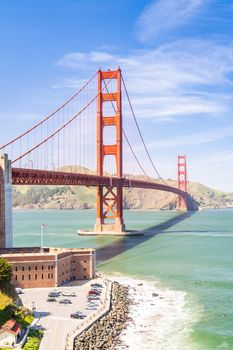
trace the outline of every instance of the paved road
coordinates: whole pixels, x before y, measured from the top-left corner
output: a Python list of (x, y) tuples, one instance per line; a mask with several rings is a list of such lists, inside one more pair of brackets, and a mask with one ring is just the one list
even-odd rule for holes
[[(24, 305), (30, 308), (34, 306), (36, 310), (35, 313), (41, 316), (38, 324), (45, 328), (45, 332), (40, 346), (40, 350), (65, 350), (65, 345), (66, 335), (80, 324), (82, 320), (71, 319), (70, 314), (76, 311), (81, 311), (88, 315), (94, 312), (90, 310), (84, 310), (87, 302), (87, 295), (91, 285), (95, 280), (85, 282), (81, 281), (75, 286), (67, 286), (56, 288), (62, 291), (75, 292), (77, 296), (75, 297), (64, 297), (60, 296), (57, 300), (68, 298), (72, 301), (72, 304), (65, 305), (58, 302), (47, 302), (48, 293), (54, 288), (46, 288), (24, 289), (22, 294), (20, 296)], [(106, 292), (103, 290), (101, 300)], [(102, 283), (102, 280), (98, 279), (98, 283)], [(101, 305), (102, 300), (98, 303)]]

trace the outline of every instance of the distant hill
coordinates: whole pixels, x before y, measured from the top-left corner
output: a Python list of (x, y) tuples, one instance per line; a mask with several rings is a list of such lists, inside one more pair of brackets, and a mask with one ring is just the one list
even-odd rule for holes
[[(95, 208), (96, 202), (96, 189), (91, 187), (71, 186), (13, 186), (13, 208), (27, 208), (36, 209), (40, 208), (49, 209), (82, 209)], [(158, 191), (134, 188), (125, 188), (124, 193), (123, 204), (125, 209), (172, 209), (176, 208), (177, 199), (177, 195), (167, 192)], [(218, 207), (233, 207), (233, 193), (230, 193), (212, 189), (200, 183), (190, 182), (188, 186), (189, 188), (189, 192), (200, 205), (200, 207), (209, 207), (213, 208)], [(87, 169), (77, 167), (72, 167), (78, 172), (80, 172), (93, 173)], [(166, 183), (173, 186), (177, 186), (176, 181), (168, 179)], [(71, 167), (66, 167), (58, 170), (69, 171)], [(134, 176), (134, 178), (140, 179), (144, 179), (144, 176)]]

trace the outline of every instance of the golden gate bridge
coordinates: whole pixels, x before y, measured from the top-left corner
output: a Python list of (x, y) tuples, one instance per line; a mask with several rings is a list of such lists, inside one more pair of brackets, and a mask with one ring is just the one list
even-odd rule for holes
[[(178, 197), (177, 208), (181, 210), (196, 210), (198, 206), (187, 191), (187, 173), (185, 156), (178, 156), (178, 187), (169, 186), (161, 177), (152, 159), (137, 121), (121, 70), (116, 70), (98, 71), (69, 99), (57, 109), (31, 128), (0, 147), (2, 158), (0, 166), (1, 173), (0, 228), (1, 246), (7, 246), (7, 216), (6, 211), (8, 206), (6, 189), (7, 185), (69, 185), (92, 186), (97, 187), (97, 216), (94, 231), (98, 233), (105, 232), (112, 232), (121, 233), (125, 231), (123, 216), (123, 188), (144, 188), (175, 193)], [(141, 143), (141, 147), (144, 151), (143, 162), (139, 158), (138, 151), (134, 146), (134, 142), (130, 141), (130, 136), (135, 140), (136, 132)], [(149, 176), (144, 164), (145, 158), (157, 176), (157, 180)], [(128, 109), (126, 114), (122, 106), (122, 97), (123, 93)], [(135, 173), (135, 166), (143, 176), (139, 178), (129, 174)], [(132, 123), (134, 123), (135, 131), (132, 136)]]

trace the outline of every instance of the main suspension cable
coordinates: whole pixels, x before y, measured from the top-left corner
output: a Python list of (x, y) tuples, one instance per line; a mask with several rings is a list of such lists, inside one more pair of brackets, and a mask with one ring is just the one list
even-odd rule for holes
[(41, 125), (48, 120), (63, 108), (79, 94), (90, 82), (94, 79), (97, 74), (97, 70), (92, 76), (77, 92), (70, 98), (58, 108), (46, 117), (41, 121), (23, 133), (14, 139), (1, 146), (0, 145), (0, 150), (4, 149), (6, 147), (11, 144), (20, 139), (27, 134), (36, 128)]
[[(14, 163), (23, 158), (39, 147), (44, 144), (49, 140), (51, 139), (67, 126), (71, 123), (84, 111), (95, 101), (98, 96), (103, 90), (105, 88), (102, 88), (84, 107), (76, 114), (64, 124), (59, 128), (51, 134), (46, 138), (33, 147), (27, 151), (22, 155), (12, 161), (12, 163)], [(116, 71), (108, 82), (107, 85), (110, 83), (116, 74)]]
[(126, 94), (129, 105), (135, 122), (136, 126), (142, 142), (143, 144), (148, 157), (153, 168), (160, 180), (165, 184), (165, 182), (161, 176), (156, 168), (154, 163), (150, 155), (147, 147), (145, 142), (141, 131), (135, 114), (133, 109), (131, 101), (126, 87), (123, 76), (122, 75), (122, 80), (123, 84)]
[[(144, 174), (148, 179), (150, 181), (152, 181), (152, 179), (150, 178), (141, 164), (134, 151), (126, 134), (124, 130), (124, 128), (122, 128), (122, 131), (128, 145), (137, 163)], [(109, 91), (106, 83), (104, 79), (103, 81), (107, 92), (109, 93)], [(116, 115), (116, 109), (114, 103), (113, 105), (113, 101), (111, 101), (111, 103), (115, 113)]]

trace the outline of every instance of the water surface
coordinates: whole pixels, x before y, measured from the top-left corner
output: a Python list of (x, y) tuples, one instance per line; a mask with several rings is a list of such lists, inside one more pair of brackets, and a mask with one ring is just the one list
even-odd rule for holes
[(42, 222), (49, 225), (44, 235), (44, 244), (48, 246), (75, 247), (92, 247), (97, 249), (98, 269), (108, 273), (117, 273), (150, 281), (159, 281), (161, 288), (185, 292), (187, 302), (186, 307), (193, 311), (193, 317), (199, 317), (193, 325), (189, 338), (190, 349), (210, 350), (215, 349), (233, 349), (233, 210), (209, 210), (192, 214), (164, 211), (125, 211), (125, 219), (128, 229), (136, 229), (144, 232), (144, 236), (122, 238), (118, 237), (77, 237), (76, 230), (93, 227), (95, 216), (95, 210), (54, 210), (26, 211), (20, 210), (14, 211), (14, 246), (32, 246), (40, 245), (40, 226)]

